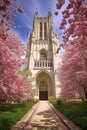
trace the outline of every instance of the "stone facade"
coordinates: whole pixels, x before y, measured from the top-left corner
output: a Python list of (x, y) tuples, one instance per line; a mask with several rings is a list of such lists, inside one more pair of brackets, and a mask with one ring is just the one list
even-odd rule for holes
[(39, 16), (37, 10), (34, 15), (33, 29), (31, 33), (28, 38), (28, 47), (27, 58), (27, 62), (26, 66), (28, 70), (32, 72), (32, 76), (36, 79), (35, 80), (33, 83), (33, 89), (35, 89), (35, 99), (39, 99), (43, 100), (51, 98), (55, 98), (58, 97), (60, 90), (60, 88), (58, 86), (59, 82), (56, 80), (55, 73), (61, 61), (60, 54), (60, 52), (57, 53), (57, 49), (59, 48), (58, 34), (54, 34), (53, 20), (52, 17), (51, 12), (48, 12), (48, 16), (46, 17), (41, 17)]

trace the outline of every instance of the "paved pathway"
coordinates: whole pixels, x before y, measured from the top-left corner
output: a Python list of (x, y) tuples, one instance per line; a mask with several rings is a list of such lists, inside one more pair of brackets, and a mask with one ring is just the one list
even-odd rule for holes
[(31, 119), (28, 123), (28, 124), (25, 129), (26, 130), (66, 130), (68, 129), (64, 126), (63, 125), (52, 109), (49, 105), (47, 101), (40, 101), (39, 105), (37, 109)]

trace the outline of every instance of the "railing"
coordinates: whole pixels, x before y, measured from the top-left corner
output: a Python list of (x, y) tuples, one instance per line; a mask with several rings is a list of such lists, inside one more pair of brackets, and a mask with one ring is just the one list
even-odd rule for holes
[(53, 66), (51, 61), (45, 60), (38, 60), (40, 61), (35, 61), (34, 63), (34, 67), (39, 68), (43, 68), (41, 67), (48, 68), (49, 68)]

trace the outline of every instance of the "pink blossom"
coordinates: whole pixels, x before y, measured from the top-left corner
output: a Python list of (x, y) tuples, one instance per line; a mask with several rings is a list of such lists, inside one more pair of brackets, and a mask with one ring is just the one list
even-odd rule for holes
[[(31, 84), (28, 84), (27, 81), (28, 80), (27, 77), (21, 76), (23, 75), (18, 74), (18, 70), (20, 69), (21, 65), (23, 65), (24, 61), (25, 60), (20, 57), (23, 56), (24, 56), (26, 51), (26, 47), (22, 42), (19, 37), (18, 37), (13, 33), (8, 32), (6, 37), (5, 40), (1, 37), (0, 40), (0, 100), (3, 101), (25, 101), (29, 99), (30, 98), (31, 98), (31, 94), (33, 95), (34, 94), (31, 91), (32, 87)], [(32, 98), (34, 97), (32, 95)]]

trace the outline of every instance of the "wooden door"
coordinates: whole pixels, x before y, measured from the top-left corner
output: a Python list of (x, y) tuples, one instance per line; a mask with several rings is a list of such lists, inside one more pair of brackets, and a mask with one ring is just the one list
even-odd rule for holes
[(48, 100), (48, 91), (39, 91), (39, 100)]

